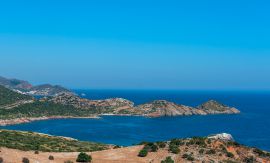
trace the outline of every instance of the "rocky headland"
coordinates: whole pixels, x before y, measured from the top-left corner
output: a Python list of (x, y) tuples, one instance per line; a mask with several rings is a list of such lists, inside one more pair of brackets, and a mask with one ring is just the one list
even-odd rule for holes
[(234, 107), (230, 107), (213, 100), (208, 101), (197, 107), (194, 107), (178, 104), (164, 100), (157, 100), (147, 103), (135, 106), (133, 102), (122, 98), (116, 98), (101, 100), (91, 100), (82, 98), (73, 94), (64, 93), (57, 96), (49, 98), (43, 99), (52, 102), (64, 105), (71, 105), (76, 108), (85, 109), (96, 110), (97, 113), (101, 114), (124, 115), (139, 115), (152, 117), (167, 116), (181, 116), (196, 115), (219, 114), (237, 114), (241, 112)]
[[(0, 125), (6, 125), (31, 122), (31, 121), (40, 120), (60, 118), (84, 118), (82, 117), (95, 118), (104, 115), (115, 115), (156, 117), (165, 116), (185, 116), (198, 115), (221, 114), (237, 114), (241, 112), (234, 107), (230, 107), (213, 100), (208, 101), (196, 107), (188, 106), (164, 100), (155, 100), (144, 104), (136, 105), (131, 101), (121, 98), (114, 98), (99, 100), (93, 100), (80, 97), (71, 92), (67, 91), (58, 86), (50, 89), (51, 85), (45, 85), (38, 87), (30, 86), (27, 82), (14, 79), (15, 80), (8, 80), (0, 77)], [(53, 94), (53, 96), (45, 96), (42, 98), (36, 98), (34, 97), (13, 89), (22, 89), (22, 87), (26, 89), (31, 89), (33, 88), (40, 91), (39, 95), (44, 95)], [(7, 85), (9, 86), (1, 86), (1, 79), (3, 84)]]

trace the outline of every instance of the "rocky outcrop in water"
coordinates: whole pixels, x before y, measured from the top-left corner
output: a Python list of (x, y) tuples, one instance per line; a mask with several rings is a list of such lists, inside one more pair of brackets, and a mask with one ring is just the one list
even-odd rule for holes
[(209, 100), (211, 101), (208, 101), (197, 107), (199, 110), (203, 111), (207, 114), (236, 114), (240, 113), (240, 111), (233, 107), (229, 107), (214, 100)]

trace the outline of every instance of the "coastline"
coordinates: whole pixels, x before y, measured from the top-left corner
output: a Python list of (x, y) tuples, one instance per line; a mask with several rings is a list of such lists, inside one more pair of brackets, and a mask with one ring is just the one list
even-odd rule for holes
[(40, 117), (24, 118), (20, 118), (0, 120), (0, 126), (5, 126), (18, 124), (27, 123), (35, 121), (45, 120), (54, 119), (62, 119), (75, 118), (79, 119), (90, 118), (97, 119), (101, 117), (94, 115), (92, 116), (83, 117), (69, 116), (48, 116)]
[[(98, 119), (102, 117), (103, 116), (128, 116), (126, 117), (134, 116), (138, 116), (149, 118), (167, 117), (171, 117), (186, 116), (195, 116), (193, 115), (184, 115), (164, 116), (157, 115), (137, 114), (122, 114), (104, 113), (106, 114), (101, 114), (90, 116), (83, 117), (75, 116), (52, 116), (34, 117), (29, 118), (23, 117), (25, 118), (6, 119), (0, 119), (0, 126), (17, 125), (15, 124), (29, 123), (35, 121), (45, 120), (56, 119), (67, 119), (71, 118), (78, 119), (88, 119), (86, 118), (94, 119)], [(202, 114), (199, 116), (215, 115), (219, 115), (223, 114), (227, 115), (232, 114), (240, 114), (238, 113), (214, 113), (210, 114)]]

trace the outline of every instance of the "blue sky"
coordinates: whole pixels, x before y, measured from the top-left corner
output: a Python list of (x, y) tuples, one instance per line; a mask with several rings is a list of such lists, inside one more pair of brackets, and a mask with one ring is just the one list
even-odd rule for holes
[(56, 1), (50, 0), (42, 1), (28, 0), (22, 1), (16, 0), (0, 1), (0, 76), (24, 79), (36, 84), (46, 83), (59, 84), (72, 88), (121, 89), (197, 89), (232, 90), (236, 89), (247, 90), (270, 90), (270, 20), (269, 1), (230, 0), (218, 1), (214, 0), (166, 1), (138, 0), (134, 1), (84, 0), (74, 0)]

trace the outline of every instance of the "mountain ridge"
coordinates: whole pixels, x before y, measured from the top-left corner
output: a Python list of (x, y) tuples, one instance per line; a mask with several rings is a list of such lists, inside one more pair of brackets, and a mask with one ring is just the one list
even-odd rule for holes
[(5, 87), (13, 90), (19, 93), (24, 94), (35, 96), (54, 96), (61, 93), (65, 92), (68, 93), (72, 93), (71, 91), (59, 85), (43, 84), (34, 86), (27, 81), (16, 79), (11, 79), (5, 78), (0, 76), (0, 85), (5, 86)]

